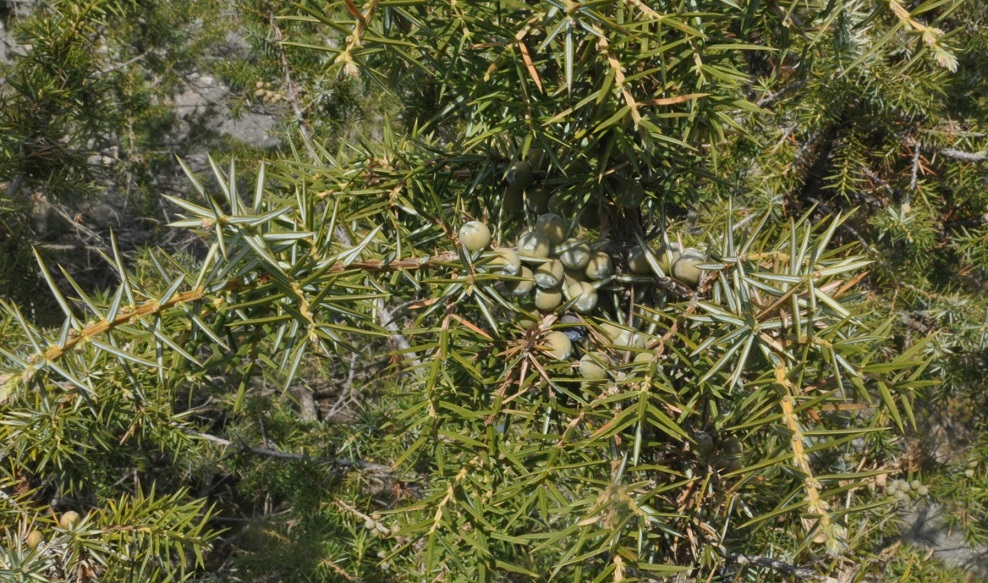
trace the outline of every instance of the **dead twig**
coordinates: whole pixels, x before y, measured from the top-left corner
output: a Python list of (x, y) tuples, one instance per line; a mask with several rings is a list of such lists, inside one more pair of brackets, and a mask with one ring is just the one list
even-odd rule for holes
[[(898, 198), (898, 194), (895, 189), (876, 173), (866, 166), (861, 167), (863, 173), (871, 180), (878, 185), (890, 195), (894, 199)], [(878, 203), (867, 197), (860, 197), (866, 202), (870, 203), (874, 206), (884, 207), (885, 205)]]
[(24, 173), (17, 173), (9, 183), (7, 187), (7, 191), (6, 196), (9, 198), (13, 198), (17, 193), (19, 191), (24, 179)]
[(767, 94), (757, 101), (756, 106), (764, 108), (769, 107), (782, 99), (786, 96), (802, 88), (807, 83), (806, 79), (802, 79), (785, 87), (774, 93)]
[(312, 136), (305, 115), (304, 110), (298, 100), (299, 94), (297, 86), (292, 77), (290, 65), (283, 47), (283, 34), (277, 23), (275, 16), (271, 14), (270, 25), (274, 35), (274, 43), (277, 48), (284, 78), (285, 86), (285, 101), (291, 106), (295, 119), (310, 155), (315, 160), (316, 154), (312, 144)]
[(69, 225), (80, 234), (82, 240), (88, 242), (95, 242), (100, 248), (104, 250), (108, 248), (104, 239), (100, 234), (84, 225), (73, 216), (69, 214), (67, 207), (57, 203), (52, 203), (48, 207), (63, 219)]
[(951, 148), (946, 148), (939, 150), (939, 153), (947, 157), (967, 162), (976, 163), (988, 161), (988, 153), (984, 152), (971, 153), (958, 150)]
[(913, 149), (913, 157), (909, 190), (906, 196), (906, 204), (909, 204), (911, 195), (912, 193), (916, 192), (918, 180), (918, 174), (920, 166), (920, 158), (921, 150), (918, 142), (914, 142), (912, 145)]
[(816, 581), (824, 583), (841, 583), (840, 580), (827, 576), (819, 574), (812, 569), (796, 566), (768, 557), (752, 555), (743, 555), (739, 554), (731, 556), (731, 561), (739, 565), (763, 567), (797, 578), (812, 581)]
[(383, 298), (375, 300), (378, 316), (378, 320), (391, 334), (390, 338), (395, 344), (398, 350), (402, 352), (404, 358), (408, 360), (413, 366), (418, 367), (421, 363), (417, 355), (411, 349), (411, 345), (402, 333), (400, 329), (394, 321), (394, 315), (384, 304)]
[[(333, 458), (322, 456), (313, 456), (279, 451), (268, 447), (253, 447), (244, 445), (239, 447), (241, 452), (277, 459), (296, 461), (308, 461), (332, 465), (343, 471), (360, 470), (372, 471), (386, 475), (392, 474), (392, 469), (386, 465), (347, 458)], [(189, 432), (191, 436), (226, 447), (238, 445), (232, 441), (205, 433)]]

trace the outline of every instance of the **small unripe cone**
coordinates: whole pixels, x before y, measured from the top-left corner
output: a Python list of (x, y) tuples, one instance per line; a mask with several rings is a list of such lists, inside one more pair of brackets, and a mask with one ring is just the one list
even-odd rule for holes
[(607, 278), (613, 274), (613, 267), (611, 259), (609, 255), (602, 251), (597, 251), (591, 256), (585, 269), (585, 273), (591, 280), (599, 280)]
[(588, 229), (596, 229), (600, 227), (601, 222), (599, 206), (595, 200), (593, 200), (581, 210), (579, 216), (579, 221), (580, 225)]
[(629, 181), (617, 187), (617, 201), (624, 209), (636, 209), (641, 205), (645, 197), (645, 192), (642, 186), (637, 181)]
[(497, 267), (500, 272), (509, 275), (519, 275), (522, 271), (522, 266), (520, 258), (518, 254), (514, 249), (503, 247), (496, 250), (494, 258), (490, 261), (489, 265)]
[(59, 520), (59, 526), (64, 529), (67, 529), (78, 521), (80, 517), (78, 513), (74, 511), (70, 511), (63, 513)]
[(577, 158), (571, 160), (565, 172), (567, 177), (574, 178), (579, 178), (593, 171), (593, 169), (589, 162), (586, 158)]
[(569, 287), (577, 283), (587, 281), (587, 279), (582, 271), (566, 270), (564, 274), (563, 283), (563, 288), (565, 292)]
[(706, 262), (704, 255), (696, 249), (687, 248), (673, 266), (672, 273), (673, 277), (691, 287), (697, 287), (704, 271), (697, 266)]
[(729, 454), (736, 455), (742, 453), (743, 449), (743, 446), (740, 440), (735, 436), (729, 436), (725, 441), (724, 446), (724, 450)]
[(645, 250), (639, 246), (635, 246), (629, 250), (627, 263), (630, 271), (635, 274), (643, 275), (652, 273), (652, 269), (648, 262)]
[(573, 313), (565, 313), (559, 318), (558, 323), (562, 328), (563, 333), (567, 335), (573, 343), (580, 342), (586, 335), (586, 328), (582, 319)]
[(734, 458), (729, 458), (731, 459), (721, 460), (715, 465), (721, 470), (725, 473), (729, 473), (741, 470), (743, 466), (742, 462), (738, 459)]
[(568, 336), (562, 332), (558, 331), (553, 331), (546, 335), (544, 342), (544, 346), (546, 351), (555, 358), (561, 360), (565, 360), (569, 358), (572, 352), (572, 343)]
[(527, 188), (533, 183), (534, 179), (533, 167), (528, 161), (515, 161), (509, 168), (506, 174), (506, 181), (509, 187), (515, 188), (523, 190)]
[(561, 216), (562, 216), (571, 214), (569, 212), (571, 204), (565, 200), (561, 193), (557, 192), (549, 197), (547, 204), (547, 212)]
[(670, 243), (669, 247), (662, 245), (656, 253), (656, 257), (658, 265), (666, 276), (671, 276), (673, 265), (677, 262), (681, 255), (681, 249), (677, 243)]
[(487, 247), (491, 241), (491, 234), (489, 228), (483, 223), (479, 221), (470, 221), (461, 226), (459, 233), (459, 239), (466, 249), (471, 252), (479, 251)]
[(600, 325), (601, 331), (606, 338), (612, 343), (624, 332), (624, 329), (616, 325), (609, 322), (604, 322)]
[(536, 308), (544, 312), (550, 312), (561, 306), (563, 299), (563, 295), (561, 289), (546, 289), (536, 288), (534, 303)]
[(591, 254), (589, 246), (576, 239), (569, 239), (559, 246), (556, 250), (559, 259), (567, 269), (576, 270), (582, 270), (586, 268), (590, 260)]
[(654, 356), (652, 352), (646, 351), (637, 354), (633, 360), (633, 362), (637, 364), (650, 363), (653, 361)]
[(525, 196), (527, 197), (527, 207), (529, 211), (536, 213), (543, 214), (548, 211), (548, 203), (550, 196), (549, 192), (541, 187), (526, 190)]
[(702, 457), (708, 457), (713, 450), (713, 439), (709, 433), (704, 432), (700, 432), (693, 435), (693, 438), (696, 443), (695, 446), (695, 451)]
[(608, 377), (607, 369), (611, 366), (610, 360), (604, 353), (587, 353), (581, 358), (579, 366), (579, 371), (584, 378), (590, 380), (606, 380)]
[(645, 335), (622, 329), (612, 341), (614, 346), (626, 348), (644, 348), (646, 341)]
[(529, 147), (526, 157), (526, 161), (533, 167), (537, 167), (541, 165), (542, 160), (545, 156), (545, 152), (543, 148), (537, 146)]
[(568, 295), (573, 301), (572, 309), (581, 314), (587, 314), (597, 307), (598, 295), (593, 285), (587, 282), (577, 282), (568, 288)]
[(547, 213), (538, 217), (535, 224), (535, 231), (543, 234), (548, 240), (551, 245), (557, 245), (565, 240), (568, 230), (568, 223), (558, 215), (553, 213)]
[(525, 190), (516, 188), (510, 186), (506, 186), (502, 198), (502, 208), (505, 213), (514, 214), (520, 213), (524, 210)]
[(560, 286), (563, 280), (565, 272), (563, 265), (557, 258), (541, 263), (534, 271), (535, 284), (544, 289), (556, 288)]
[(524, 296), (530, 293), (535, 288), (535, 282), (532, 270), (526, 266), (521, 266), (520, 274), (518, 275), (519, 279), (515, 279), (504, 282), (505, 287), (512, 295), (519, 296)]
[(920, 485), (916, 490), (917, 495), (924, 497), (928, 495), (929, 491), (928, 487), (924, 485)]
[(538, 320), (531, 318), (523, 314), (520, 314), (517, 320), (517, 323), (520, 328), (524, 330), (531, 330), (539, 324)]
[(549, 242), (545, 235), (536, 231), (529, 231), (519, 236), (517, 245), (518, 253), (522, 260), (548, 258), (551, 247)]
[(910, 484), (912, 490), (918, 490), (923, 484), (918, 480), (913, 480)]
[(26, 545), (31, 549), (36, 549), (42, 543), (44, 539), (43, 535), (40, 531), (36, 530), (31, 530), (28, 534), (25, 540)]

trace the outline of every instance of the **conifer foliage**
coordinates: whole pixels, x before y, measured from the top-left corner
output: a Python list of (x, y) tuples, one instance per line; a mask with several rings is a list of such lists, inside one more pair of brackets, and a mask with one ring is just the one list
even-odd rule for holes
[[(960, 0), (897, 1), (475, 2), (303, 2), (286, 8), (245, 0), (237, 6), (254, 26), (268, 26), (293, 123), (288, 152), (246, 175), (239, 162), (211, 162), (211, 177), (187, 172), (193, 195), (168, 200), (179, 216), (170, 227), (197, 232), (204, 249), (197, 257), (154, 249), (129, 257), (113, 242), (103, 255), (120, 282), (112, 290), (90, 289), (41, 260), (38, 269), (65, 317), (61, 328), (44, 328), (7, 300), (0, 321), (0, 484), (3, 488), (0, 573), (14, 580), (257, 579), (366, 581), (639, 580), (865, 580), (897, 571), (895, 511), (928, 495), (972, 510), (969, 538), (984, 537), (985, 506), (959, 492), (985, 485), (983, 476), (948, 469), (984, 467), (985, 440), (960, 456), (924, 460), (903, 445), (939, 405), (968, 408), (967, 427), (985, 423), (984, 379), (970, 370), (985, 354), (984, 258), (987, 96), (979, 83), (988, 57), (985, 7)], [(367, 119), (387, 113), (373, 131), (321, 137), (306, 116), (330, 82), (367, 93)], [(316, 384), (332, 385), (361, 404), (348, 423), (318, 421), (304, 412)], [(299, 92), (292, 66), (306, 63), (307, 88)], [(918, 481), (940, 482), (942, 495)]]

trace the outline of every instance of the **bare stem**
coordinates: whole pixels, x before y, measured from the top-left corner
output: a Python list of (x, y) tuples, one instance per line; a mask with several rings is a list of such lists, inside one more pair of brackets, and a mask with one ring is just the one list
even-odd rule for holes
[(787, 575), (801, 579), (826, 583), (840, 583), (839, 580), (828, 576), (821, 575), (811, 569), (796, 566), (768, 557), (752, 555), (744, 555), (738, 554), (731, 557), (734, 562), (740, 565), (748, 565), (768, 568)]

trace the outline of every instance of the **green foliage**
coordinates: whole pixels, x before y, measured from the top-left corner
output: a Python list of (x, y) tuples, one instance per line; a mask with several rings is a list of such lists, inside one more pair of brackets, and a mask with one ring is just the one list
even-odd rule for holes
[(334, 71), (326, 69), (325, 57), (316, 51), (297, 49), (286, 42), (307, 46), (335, 41), (336, 34), (327, 37), (325, 30), (310, 23), (281, 18), (297, 11), (296, 7), (260, 0), (238, 0), (232, 3), (238, 18), (238, 32), (249, 46), (252, 58), (245, 60), (218, 60), (212, 68), (239, 96), (234, 103), (235, 113), (260, 102), (274, 107), (282, 103), (295, 110), (289, 125), (295, 130), (302, 126), (302, 131), (316, 135), (327, 142), (344, 135), (362, 135), (361, 125), (375, 123), (378, 117), (391, 111), (388, 94), (371, 92), (361, 79), (337, 78)]
[(86, 160), (93, 153), (113, 144), (129, 155), (126, 163), (136, 169), (147, 161), (148, 150), (157, 147), (154, 140), (173, 122), (171, 110), (160, 105), (160, 99), (173, 93), (178, 86), (178, 74), (203, 46), (189, 25), (197, 17), (215, 9), (208, 3), (193, 5), (165, 2), (138, 3), (125, 0), (103, 0), (82, 5), (62, 1), (39, 9), (16, 27), (17, 41), (31, 48), (5, 67), (6, 80), (0, 117), (0, 126), (6, 138), (0, 154), (0, 177), (10, 180), (20, 175), (25, 191), (43, 185), (48, 196), (61, 199), (92, 193), (92, 176)]
[(4, 298), (15, 300), (50, 325), (51, 306), (41, 296), (30, 247), (79, 231), (89, 235), (70, 242), (63, 240), (42, 252), (63, 262), (87, 261), (86, 248), (102, 241), (85, 225), (92, 217), (83, 216), (84, 202), (104, 197), (107, 183), (117, 182), (120, 199), (109, 202), (148, 207), (153, 179), (172, 163), (168, 138), (177, 128), (179, 117), (167, 102), (181, 88), (181, 80), (215, 33), (209, 15), (217, 11), (217, 3), (134, 2), (129, 0), (99, 0), (91, 2), (42, 2), (29, 13), (7, 20), (4, 27), (18, 44), (0, 67), (0, 135), (0, 180), (5, 185), (0, 197), (5, 216), (0, 226), (0, 263)]
[[(955, 572), (894, 551), (896, 500), (887, 479), (928, 475), (936, 501), (965, 512), (968, 540), (984, 543), (985, 508), (979, 474), (951, 471), (971, 460), (909, 460), (902, 436), (929, 430), (930, 411), (949, 403), (967, 408), (970, 427), (984, 426), (984, 277), (984, 92), (976, 83), (986, 62), (985, 9), (971, 2), (755, 2), (738, 9), (719, 2), (629, 2), (303, 3), (278, 10), (260, 1), (237, 4), (259, 60), (219, 67), (244, 97), (282, 95), (299, 135), (289, 157), (258, 165), (251, 186), (236, 163), (212, 164), (209, 180), (188, 171), (193, 196), (168, 199), (180, 210), (170, 226), (195, 232), (205, 248), (198, 256), (151, 250), (132, 262), (114, 244), (103, 254), (120, 283), (96, 293), (38, 263), (65, 322), (59, 329), (45, 329), (9, 302), (0, 321), (0, 439), (5, 445), (0, 481), (11, 491), (0, 510), (8, 534), (0, 569), (45, 575), (83, 572), (113, 581), (137, 564), (147, 580), (213, 575), (301, 580), (648, 580), (658, 578), (772, 580), (765, 557), (832, 577), (946, 580)], [(563, 217), (570, 233), (612, 257), (617, 273), (593, 281), (600, 303), (590, 314), (538, 310), (506, 289), (508, 279), (490, 251), (468, 251), (456, 234), (469, 219), (487, 223), (496, 249), (507, 248), (547, 209)], [(365, 379), (360, 410), (346, 423), (316, 422), (305, 409), (310, 385), (326, 383), (353, 399), (356, 375)], [(705, 274), (697, 285), (663, 269), (659, 244), (697, 247)], [(395, 119), (354, 137), (341, 131), (393, 106)], [(585, 353), (605, 364), (606, 379), (584, 380), (575, 362)], [(559, 331), (575, 335), (573, 355), (553, 354), (548, 338)], [(52, 543), (30, 550), (25, 541), (36, 524)], [(72, 508), (84, 517), (65, 529), (52, 518)], [(632, 273), (629, 256), (644, 252), (650, 273)]]

